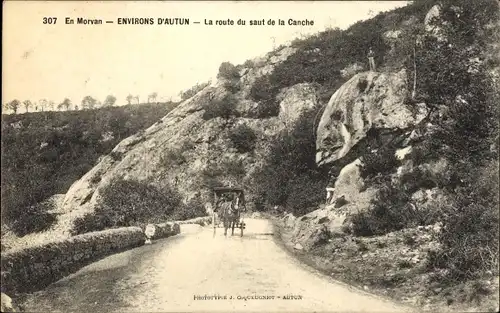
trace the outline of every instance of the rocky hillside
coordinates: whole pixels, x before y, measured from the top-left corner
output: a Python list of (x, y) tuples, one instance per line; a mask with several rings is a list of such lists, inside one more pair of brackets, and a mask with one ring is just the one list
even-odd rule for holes
[[(125, 139), (71, 187), (64, 197), (56, 224), (47, 232), (35, 237), (68, 236), (74, 233), (143, 223), (160, 218), (170, 219), (185, 211), (187, 217), (203, 214), (208, 207), (211, 187), (222, 185), (244, 185), (250, 209), (287, 211), (285, 222), (291, 233), (289, 238), (297, 249), (313, 253), (320, 251), (332, 259), (353, 255), (345, 252), (345, 243), (361, 242), (360, 238), (370, 237), (370, 249), (381, 249), (373, 257), (392, 251), (397, 250), (390, 242), (408, 233), (416, 234), (407, 241), (416, 243), (403, 257), (411, 257), (410, 267), (418, 263), (412, 275), (427, 275), (420, 285), (438, 281), (452, 287), (462, 282), (498, 276), (498, 128), (499, 10), (497, 1), (438, 1), (424, 0), (355, 24), (347, 30), (331, 29), (236, 66), (229, 63), (221, 64), (218, 80), (206, 86), (147, 129)], [(369, 46), (376, 52), (377, 71), (369, 72), (365, 60)], [(398, 286), (398, 277), (382, 280)], [(378, 236), (392, 240), (377, 245)], [(370, 267), (357, 278), (370, 277)], [(325, 201), (327, 186), (331, 196)], [(479, 283), (476, 292), (483, 292)]]
[[(114, 180), (135, 180), (155, 185), (160, 189), (172, 187), (179, 191), (185, 203), (198, 196), (206, 202), (210, 199), (210, 187), (218, 185), (248, 185), (254, 171), (263, 166), (262, 162), (269, 150), (268, 146), (282, 132), (292, 128), (303, 112), (315, 109), (319, 104), (314, 86), (307, 84), (298, 84), (282, 91), (279, 97), (279, 112), (262, 117), (263, 104), (246, 98), (254, 81), (260, 77), (273, 71), (274, 67), (294, 53), (294, 48), (287, 47), (266, 56), (251, 61), (252, 67), (233, 68), (233, 77), (223, 77), (184, 102), (148, 129), (122, 141), (90, 171), (72, 185), (65, 197), (62, 208), (64, 213), (55, 228), (70, 230), (75, 219), (93, 211), (99, 201), (101, 191)], [(252, 199), (251, 192), (248, 199)]]
[(402, 67), (386, 66), (376, 72), (356, 74), (337, 89), (323, 111), (316, 134), (316, 161), (319, 166), (328, 168), (330, 173), (329, 199), (316, 210), (304, 215), (285, 214), (282, 222), (287, 231), (287, 239), (297, 251), (306, 251), (319, 259), (319, 267), (341, 278), (371, 288), (388, 290), (407, 301), (427, 306), (439, 304), (460, 310), (470, 310), (472, 305), (480, 310), (498, 309), (498, 213), (498, 136), (499, 54), (500, 7), (494, 2), (438, 1), (426, 11), (427, 15), (413, 19), (411, 41), (399, 36), (405, 29), (394, 29), (395, 47), (408, 48), (409, 54)]

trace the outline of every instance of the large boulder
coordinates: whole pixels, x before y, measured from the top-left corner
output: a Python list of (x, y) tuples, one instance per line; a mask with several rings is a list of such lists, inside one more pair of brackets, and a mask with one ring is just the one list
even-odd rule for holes
[(342, 158), (358, 143), (367, 137), (369, 130), (379, 130), (383, 133), (388, 133), (409, 129), (424, 119), (427, 113), (426, 104), (420, 104), (411, 109), (405, 102), (408, 92), (406, 81), (407, 73), (403, 70), (397, 73), (386, 73), (366, 72), (360, 73), (354, 76), (334, 93), (326, 107), (319, 123), (317, 131), (316, 153), (316, 161), (319, 165), (330, 164)]
[(6, 294), (2, 292), (1, 295), (1, 312), (21, 312), (13, 302), (11, 298)]
[[(447, 25), (447, 21), (443, 19), (443, 15), (442, 13), (443, 9), (440, 4), (436, 4), (429, 10), (425, 17), (424, 22), (424, 26), (427, 33), (428, 34), (435, 37), (439, 42), (447, 42), (448, 38), (447, 39), (443, 28)], [(462, 12), (462, 8), (455, 6), (451, 6), (451, 11), (458, 17)]]
[(311, 84), (305, 83), (301, 83), (293, 86), (289, 88), (285, 88), (277, 97), (280, 102), (280, 107), (279, 118), (287, 125), (292, 125), (297, 122), (302, 115), (307, 111), (311, 111), (319, 104), (316, 89)]

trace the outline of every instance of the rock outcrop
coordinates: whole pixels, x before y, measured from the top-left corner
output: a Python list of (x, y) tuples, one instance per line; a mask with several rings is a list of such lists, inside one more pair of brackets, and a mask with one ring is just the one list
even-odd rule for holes
[(334, 93), (325, 109), (318, 126), (316, 145), (317, 149), (316, 162), (320, 165), (329, 164), (344, 157), (353, 147), (366, 137), (370, 130), (378, 130), (386, 133), (395, 130), (406, 130), (417, 124), (425, 118), (427, 111), (424, 104), (420, 104), (411, 109), (405, 102), (407, 95), (406, 73), (404, 70), (397, 73), (386, 73), (364, 72), (354, 76)]

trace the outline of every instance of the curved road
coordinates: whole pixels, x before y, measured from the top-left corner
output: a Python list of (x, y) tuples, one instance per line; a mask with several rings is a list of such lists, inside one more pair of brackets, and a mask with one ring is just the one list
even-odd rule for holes
[[(202, 228), (197, 225), (181, 225), (182, 234), (102, 259), (30, 296), (24, 304), (26, 311), (67, 312), (160, 312), (213, 311), (220, 312), (251, 311), (274, 312), (279, 311), (312, 312), (310, 311), (403, 312), (409, 309), (338, 283), (299, 262), (275, 243), (272, 234), (272, 227), (267, 220), (247, 219), (247, 228), (244, 236), (224, 237), (220, 228), (215, 238), (210, 228)], [(292, 299), (283, 299), (292, 294)], [(219, 295), (219, 299), (208, 298)], [(202, 297), (194, 301), (195, 296)]]

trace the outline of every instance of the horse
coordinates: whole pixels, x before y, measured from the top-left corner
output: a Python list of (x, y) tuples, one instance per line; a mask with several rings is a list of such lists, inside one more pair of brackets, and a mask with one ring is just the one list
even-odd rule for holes
[(227, 236), (227, 231), (230, 227), (232, 231), (232, 235), (234, 235), (234, 230), (235, 226), (239, 223), (240, 217), (239, 200), (236, 196), (236, 199), (231, 200), (233, 201), (223, 202), (220, 206), (220, 216), (223, 222), (224, 228), (224, 236)]

